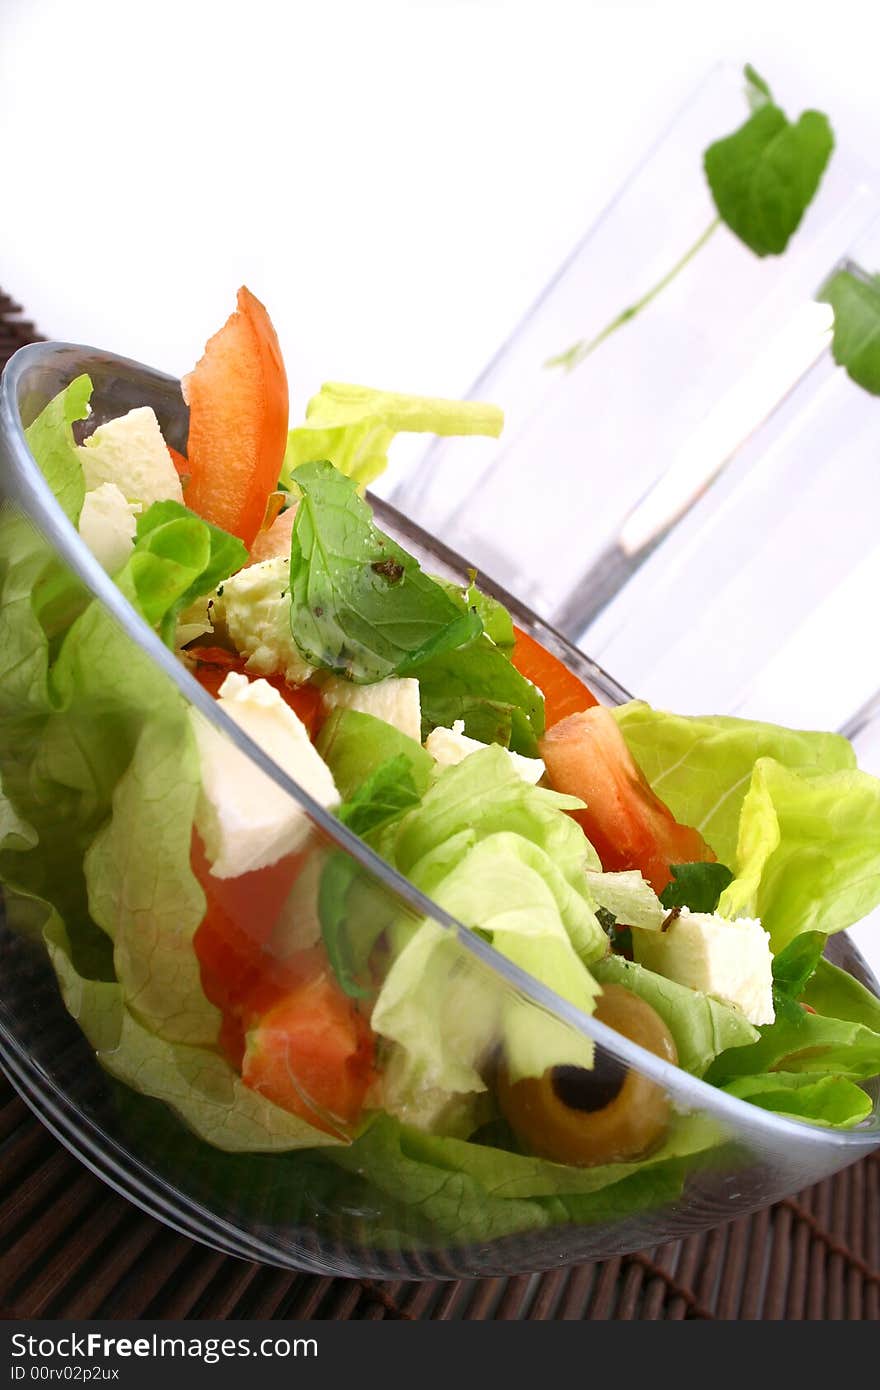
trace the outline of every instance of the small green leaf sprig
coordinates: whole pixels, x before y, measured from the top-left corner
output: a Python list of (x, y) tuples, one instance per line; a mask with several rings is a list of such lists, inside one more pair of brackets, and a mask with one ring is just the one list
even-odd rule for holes
[[(702, 167), (718, 214), (691, 247), (651, 289), (617, 315), (595, 337), (580, 340), (545, 364), (571, 370), (585, 360), (607, 339), (636, 317), (686, 268), (723, 223), (757, 256), (782, 255), (817, 191), (835, 144), (828, 116), (810, 109), (792, 123), (774, 100), (767, 82), (748, 64), (744, 71), (750, 115), (734, 133), (711, 144), (704, 153)], [(876, 345), (877, 375), (880, 379), (880, 336)], [(878, 315), (880, 311), (880, 292), (878, 288)]]

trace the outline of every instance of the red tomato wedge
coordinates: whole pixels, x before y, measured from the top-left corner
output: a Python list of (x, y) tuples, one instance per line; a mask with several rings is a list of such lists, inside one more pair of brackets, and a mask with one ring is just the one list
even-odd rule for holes
[(182, 384), (190, 412), (187, 460), (190, 479), (184, 493), (186, 505), (209, 521), (239, 537), (249, 548), (263, 523), (270, 494), (276, 489), (286, 445), (289, 407), (287, 379), (277, 337), (265, 308), (244, 286), (237, 295), (237, 309), (207, 344), (202, 358)]
[(515, 639), (511, 660), (516, 669), (543, 692), (545, 700), (545, 719), (548, 727), (571, 714), (585, 710), (597, 704), (596, 698), (585, 684), (536, 640), (519, 628), (514, 627)]
[[(193, 673), (198, 681), (214, 698), (218, 697), (220, 687), (230, 671), (242, 673), (254, 679), (254, 673), (247, 671), (245, 659), (221, 647), (192, 648), (188, 655), (197, 661)], [(323, 718), (323, 707), (319, 690), (309, 685), (295, 686), (288, 683), (281, 675), (272, 674), (264, 677), (281, 695), (284, 700), (305, 725), (311, 738), (315, 738)]]
[(622, 734), (610, 711), (599, 705), (589, 710), (573, 714), (551, 727), (538, 744), (553, 789), (583, 799), (587, 809), (573, 812), (598, 854), (606, 871), (638, 869), (659, 895), (671, 880), (671, 864), (715, 860), (715, 855), (696, 829), (680, 824), (651, 788), (629, 752)]
[(282, 998), (293, 979), (266, 949), (281, 908), (302, 867), (302, 856), (289, 856), (270, 866), (230, 879), (221, 879), (211, 874), (200, 837), (194, 832), (191, 851), (192, 869), (206, 896), (206, 913), (193, 938), (206, 996), (221, 1010), (238, 1010), (259, 990), (268, 990), (270, 998)]
[(263, 1013), (247, 1032), (242, 1071), (243, 1082), (275, 1103), (329, 1133), (356, 1120), (363, 1108), (366, 1092), (373, 1078), (373, 1040), (367, 1024), (337, 983), (324, 956), (322, 961), (314, 952), (304, 952), (304, 976), (281, 1001)]
[(283, 905), (308, 856), (292, 855), (271, 866), (228, 880), (211, 876), (201, 839), (194, 833), (191, 856), (192, 867), (207, 897), (206, 914), (193, 939), (204, 991), (223, 1016), (217, 1044), (247, 1084), (281, 1106), (329, 1133), (357, 1119), (373, 1076), (373, 1039), (368, 1025), (336, 982), (322, 944), (280, 958), (273, 952), (271, 939)]

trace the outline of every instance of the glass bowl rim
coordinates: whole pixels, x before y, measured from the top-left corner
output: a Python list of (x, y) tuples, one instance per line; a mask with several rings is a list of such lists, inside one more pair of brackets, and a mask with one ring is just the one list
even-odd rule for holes
[[(857, 1157), (880, 1145), (880, 1103), (860, 1126), (849, 1130), (833, 1129), (778, 1115), (727, 1093), (665, 1061), (581, 1011), (503, 955), (425, 895), (298, 786), (220, 707), (140, 616), (96, 560), (54, 496), (27, 443), (19, 403), (31, 377), (44, 370), (68, 368), (67, 382), (97, 366), (143, 376), (146, 390), (180, 391), (180, 379), (124, 356), (80, 344), (50, 341), (26, 345), (13, 354), (0, 377), (0, 446), (0, 460), (11, 501), (17, 502), (68, 566), (136, 644), (168, 676), (183, 698), (304, 809), (312, 822), (418, 916), (428, 918), (454, 934), (461, 946), (510, 988), (589, 1039), (620, 1061), (663, 1087), (681, 1109), (707, 1111), (739, 1132), (753, 1132), (776, 1145), (794, 1142)], [(633, 698), (609, 675), (512, 596), (481, 574), (479, 583), (533, 629), (547, 635), (553, 654), (590, 673), (599, 686), (623, 699)], [(375, 496), (370, 500), (378, 516), (403, 527), (413, 540), (446, 562), (466, 571), (467, 562)]]

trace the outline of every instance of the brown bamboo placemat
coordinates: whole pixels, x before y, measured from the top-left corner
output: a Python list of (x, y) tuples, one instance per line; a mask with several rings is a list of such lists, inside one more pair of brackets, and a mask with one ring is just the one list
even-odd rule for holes
[[(376, 1282), (297, 1274), (227, 1257), (181, 1236), (140, 1211), (99, 1181), (47, 1132), (0, 1073), (0, 1314), (14, 1318), (242, 1318), (554, 1320), (804, 1319), (880, 1320), (880, 1153), (767, 1210), (692, 1237), (626, 1256), (537, 1275), (447, 1282)], [(0, 369), (17, 347), (40, 338), (17, 304), (0, 291)]]

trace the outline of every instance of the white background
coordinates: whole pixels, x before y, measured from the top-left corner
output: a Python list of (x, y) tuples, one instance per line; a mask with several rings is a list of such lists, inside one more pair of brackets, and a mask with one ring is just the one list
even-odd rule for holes
[(787, 110), (813, 105), (830, 113), (839, 138), (876, 166), (880, 161), (876, 4), (872, 0), (616, 3), (295, 3), (164, 0), (0, 0), (0, 127), (4, 160), (0, 285), (23, 302), (45, 335), (104, 346), (178, 373), (190, 368), (244, 281), (271, 309), (288, 365), (295, 420), (322, 379), (333, 378), (437, 394), (461, 394), (681, 102), (716, 61), (750, 61), (768, 77)]
[(876, 5), (869, 0), (660, 3), (411, 4), (193, 0), (0, 0), (0, 124), (5, 162), (0, 284), (22, 300), (47, 335), (99, 344), (176, 372), (191, 367), (207, 336), (225, 317), (243, 280), (267, 303), (279, 331), (291, 381), (295, 417), (323, 378), (354, 380), (439, 394), (461, 393), (684, 98), (717, 60), (751, 61), (768, 75), (787, 109), (812, 104), (830, 112), (841, 141), (857, 141), (880, 162)]

